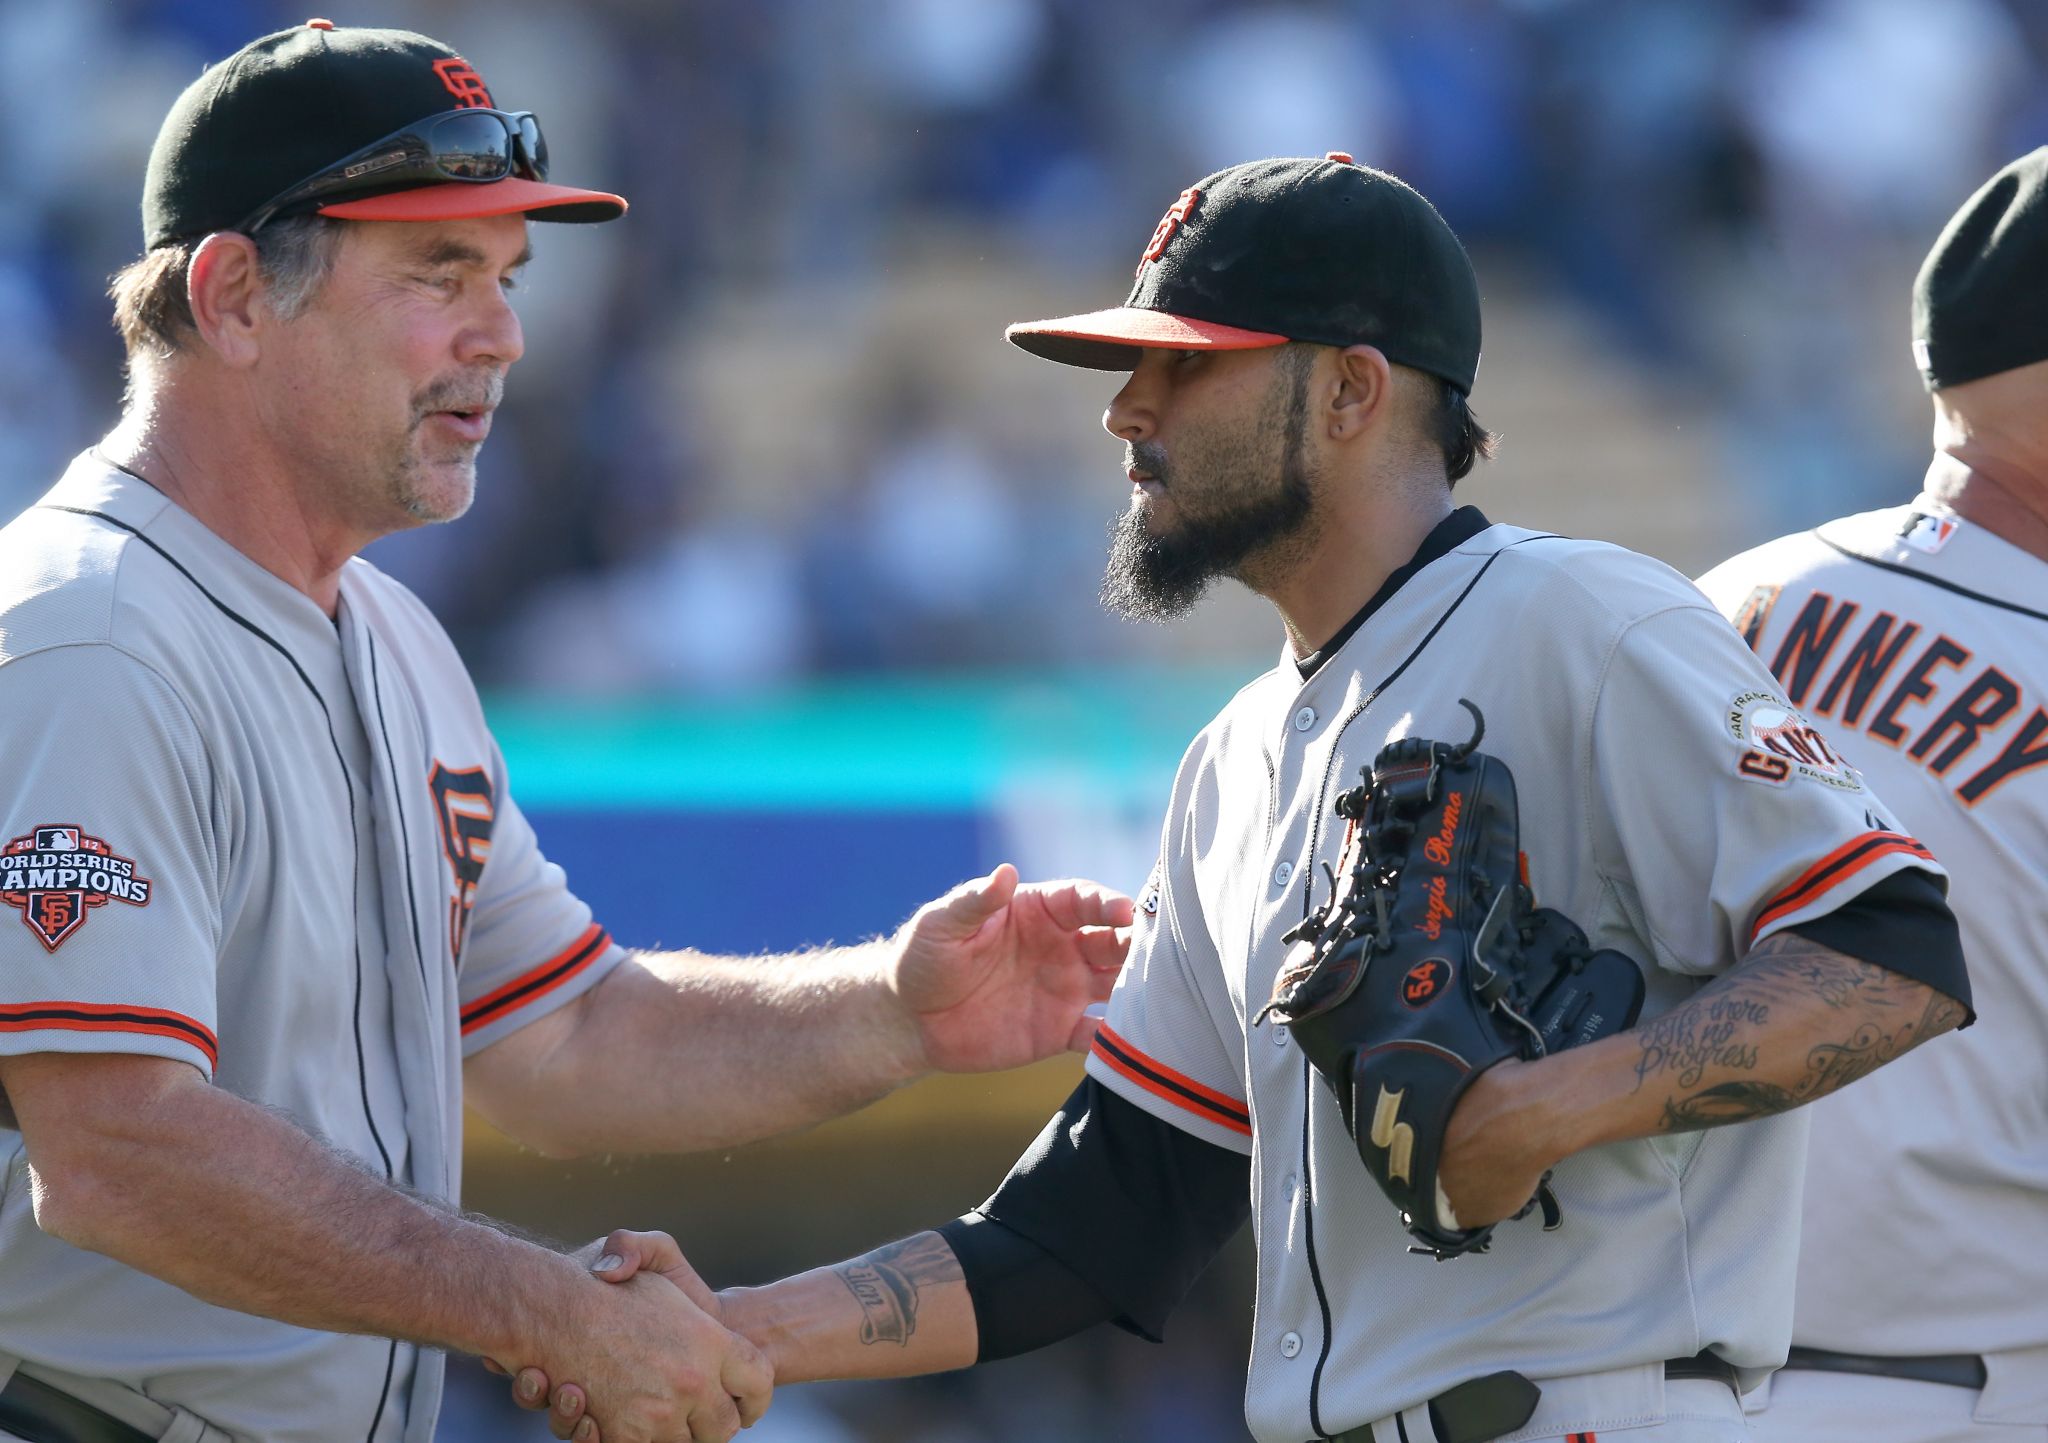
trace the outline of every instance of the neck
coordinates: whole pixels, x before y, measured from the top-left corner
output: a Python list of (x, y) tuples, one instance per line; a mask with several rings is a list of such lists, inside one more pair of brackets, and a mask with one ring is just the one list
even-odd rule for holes
[(1312, 551), (1284, 566), (1284, 573), (1270, 579), (1246, 577), (1247, 584), (1271, 601), (1281, 615), (1297, 658), (1317, 652), (1372, 599), (1393, 572), (1408, 563), (1432, 530), (1455, 509), (1440, 475), (1353, 487), (1329, 500)]
[(2043, 560), (2048, 560), (2048, 439), (2030, 434), (2027, 429), (1994, 427), (1946, 409), (1938, 409), (1935, 430), (1936, 452), (1924, 484), (1925, 491), (1964, 518)]
[(222, 432), (193, 419), (207, 409), (178, 407), (174, 396), (141, 393), (98, 449), (107, 460), (144, 478), (234, 548), (311, 599), (331, 617), (338, 612), (341, 569), (374, 536), (358, 534), (312, 504), (300, 488), (296, 471), (281, 453), (258, 437)]

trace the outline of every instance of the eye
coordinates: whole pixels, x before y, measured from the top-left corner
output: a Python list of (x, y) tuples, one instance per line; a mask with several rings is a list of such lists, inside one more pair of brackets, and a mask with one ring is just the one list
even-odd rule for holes
[(1182, 366), (1202, 358), (1206, 354), (1200, 349), (1186, 349), (1175, 352), (1172, 363), (1177, 366)]
[(499, 283), (502, 290), (509, 293), (522, 289), (522, 282), (518, 276), (510, 274), (501, 277)]

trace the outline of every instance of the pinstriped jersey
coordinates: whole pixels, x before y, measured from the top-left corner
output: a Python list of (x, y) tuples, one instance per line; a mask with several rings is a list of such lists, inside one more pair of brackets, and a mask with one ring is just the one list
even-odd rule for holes
[[(515, 802), (471, 684), (446, 636), (411, 594), (360, 560), (345, 568), (337, 619), (228, 545), (146, 483), (87, 454), (42, 501), (0, 531), (0, 712), (10, 753), (0, 792), (0, 1052), (134, 1053), (184, 1061), (232, 1093), (283, 1111), (378, 1174), (449, 1201), (460, 1193), (461, 1058), (585, 991), (622, 957), (544, 857)], [(67, 1247), (36, 1228), (20, 1134), (0, 1129), (0, 1353), (137, 1388), (240, 1436), (303, 1443), (430, 1438), (440, 1396), (440, 1358), (382, 1340), (317, 1333), (214, 1307), (102, 1256)]]
[[(1793, 702), (1815, 717), (1953, 872), (1952, 900), (1975, 990), (1978, 1025), (1939, 1047), (1922, 1049), (1814, 1107), (1805, 1240), (1798, 1272), (1796, 1340), (1837, 1351), (1892, 1355), (1980, 1352), (1989, 1355), (1995, 1390), (2005, 1354), (2032, 1350), (2010, 1365), (2032, 1375), (2031, 1407), (2008, 1420), (2048, 1424), (2048, 1249), (2033, 1244), (2048, 1236), (2048, 896), (2048, 564), (1922, 496), (1910, 505), (1848, 517), (1735, 557), (1702, 578), (1702, 589), (1737, 622)], [(2030, 1239), (2019, 1248), (1986, 1247), (1992, 1238)]]
[(1697, 590), (1661, 564), (1613, 547), (1480, 523), (1478, 532), (1420, 568), (1305, 680), (1290, 659), (1243, 690), (1190, 746), (1176, 778), (1157, 869), (1141, 894), (1133, 945), (1087, 1067), (1098, 1080), (1153, 1116), (1250, 1157), (1259, 1272), (1246, 1413), (1260, 1443), (1298, 1443), (1391, 1415), (1483, 1373), (1512, 1367), (1537, 1380), (1639, 1365), (1661, 1390), (1660, 1362), (1712, 1348), (1756, 1378), (1783, 1359), (1788, 1340), (1805, 1119), (1797, 1112), (1736, 1127), (1607, 1145), (1567, 1159), (1554, 1172), (1563, 1229), (1503, 1226), (1488, 1255), (1443, 1265), (1407, 1253), (1408, 1235), (1362, 1165), (1333, 1100), (1281, 1026), (1251, 1026), (1287, 949), (1281, 935), (1311, 907), (1343, 840), (1330, 804), (1388, 742), (1408, 735), (1460, 741), (1471, 733), (1461, 697), (1485, 714), (1484, 747), (1512, 769), (1520, 804), (1520, 840), (1537, 900), (1574, 918), (1597, 947), (1618, 947), (1645, 969), (1648, 1017), (1674, 1007), (1772, 932), (1822, 916), (1899, 869), (1939, 867), (1888, 815)]

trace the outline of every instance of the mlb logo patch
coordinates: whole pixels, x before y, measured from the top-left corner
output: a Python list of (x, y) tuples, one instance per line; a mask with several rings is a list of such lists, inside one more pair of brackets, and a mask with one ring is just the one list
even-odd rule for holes
[(1960, 529), (1960, 520), (1953, 516), (1922, 513), (1917, 513), (1901, 537), (1907, 545), (1926, 554), (1935, 554), (1942, 550)]

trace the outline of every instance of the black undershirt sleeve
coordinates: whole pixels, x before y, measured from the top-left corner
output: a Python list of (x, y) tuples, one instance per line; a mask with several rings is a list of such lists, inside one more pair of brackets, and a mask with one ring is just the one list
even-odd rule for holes
[(1975, 1020), (1971, 990), (1956, 920), (1945, 899), (1944, 885), (1934, 875), (1918, 868), (1909, 868), (1889, 876), (1822, 917), (1786, 928), (1807, 940), (1928, 985), (1963, 1004), (1967, 1012), (1964, 1027)]
[(1244, 1223), (1250, 1212), (1250, 1158), (1199, 1139), (1154, 1117), (1090, 1078), (1073, 1093), (992, 1197), (972, 1214), (939, 1228), (961, 1263), (975, 1311), (980, 1340), (978, 1361), (990, 1361), (1046, 1345), (1102, 1320), (1152, 1341), (1160, 1340), (1166, 1320), (1215, 1256)]

